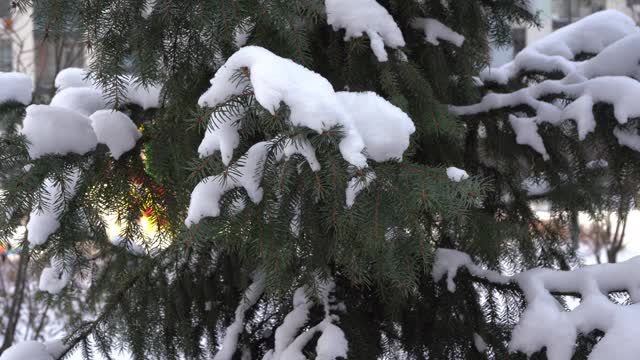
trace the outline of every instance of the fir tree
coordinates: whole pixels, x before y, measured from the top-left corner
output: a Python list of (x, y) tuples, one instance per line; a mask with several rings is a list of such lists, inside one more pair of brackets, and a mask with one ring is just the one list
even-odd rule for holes
[[(522, 289), (512, 283), (492, 284), (486, 278), (465, 272), (458, 276), (456, 293), (451, 293), (431, 274), (437, 248), (453, 248), (471, 253), (489, 268), (519, 271), (537, 266), (570, 269), (574, 250), (560, 239), (560, 227), (541, 224), (529, 206), (531, 198), (520, 185), (530, 167), (564, 183), (568, 191), (554, 191), (553, 205), (572, 213), (598, 203), (599, 187), (581, 198), (574, 195), (588, 186), (587, 162), (573, 163), (583, 145), (573, 136), (549, 132), (548, 163), (516, 143), (506, 126), (499, 126), (501, 113), (478, 114), (470, 120), (457, 118), (446, 105), (479, 102), (482, 91), (474, 77), (487, 65), (489, 43), (505, 44), (513, 23), (536, 24), (524, 1), (227, 0), (129, 1), (15, 0), (16, 12), (32, 6), (49, 37), (77, 28), (92, 56), (88, 71), (69, 69), (59, 74), (56, 85), (59, 90), (51, 105), (30, 105), (29, 81), (14, 74), (0, 74), (0, 84), (14, 83), (0, 107), (4, 129), (1, 140), (2, 241), (9, 241), (26, 218), (28, 233), (23, 245), (36, 263), (48, 263), (55, 300), (74, 289), (63, 282), (83, 270), (91, 271), (87, 309), (97, 308), (95, 319), (75, 326), (61, 349), (39, 349), (59, 358), (80, 347), (86, 358), (124, 347), (136, 358), (292, 359), (381, 358), (434, 359), (527, 358), (509, 353), (509, 335), (525, 305)], [(108, 238), (109, 216), (122, 225), (117, 238)], [(577, 187), (561, 173), (568, 166), (576, 166)], [(152, 236), (139, 225), (141, 214), (153, 224)], [(580, 339), (581, 351), (588, 352), (595, 339)], [(531, 76), (510, 87), (525, 86), (538, 78)], [(595, 108), (610, 117), (610, 108)]]

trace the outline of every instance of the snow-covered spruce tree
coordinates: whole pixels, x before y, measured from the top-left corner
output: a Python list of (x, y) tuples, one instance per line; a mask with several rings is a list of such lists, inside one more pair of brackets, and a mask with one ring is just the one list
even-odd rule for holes
[[(39, 24), (50, 37), (78, 27), (92, 56), (88, 71), (70, 68), (57, 75), (57, 94), (49, 105), (31, 105), (31, 80), (20, 74), (0, 74), (0, 111), (4, 128), (0, 144), (0, 168), (3, 241), (9, 241), (25, 221), (27, 233), (21, 247), (34, 264), (48, 264), (41, 276), (41, 289), (60, 301), (64, 292), (75, 292), (68, 280), (89, 270), (87, 307), (99, 309), (69, 333), (63, 346), (36, 343), (18, 344), (3, 353), (1, 360), (21, 358), (28, 351), (43, 359), (63, 357), (80, 347), (87, 358), (95, 351), (106, 357), (123, 346), (137, 359), (159, 358), (270, 359), (423, 359), (526, 358), (525, 354), (510, 354), (506, 343), (525, 303), (522, 288), (502, 278), (460, 273), (455, 294), (449, 292), (431, 271), (436, 247), (466, 250), (489, 267), (520, 271), (538, 265), (566, 268), (571, 252), (555, 230), (538, 222), (523, 195), (504, 202), (504, 188), (514, 191), (512, 173), (486, 166), (478, 151), (478, 125), (460, 122), (444, 104), (468, 104), (480, 99), (474, 75), (487, 65), (488, 41), (505, 42), (512, 22), (534, 22), (525, 1), (228, 0), (132, 1), (16, 0), (16, 11), (36, 5)], [(142, 213), (154, 225), (152, 235), (139, 224)], [(109, 238), (110, 218), (120, 225), (118, 236)], [(487, 141), (503, 141), (504, 136), (496, 136), (485, 123)], [(465, 167), (473, 177), (452, 166)]]

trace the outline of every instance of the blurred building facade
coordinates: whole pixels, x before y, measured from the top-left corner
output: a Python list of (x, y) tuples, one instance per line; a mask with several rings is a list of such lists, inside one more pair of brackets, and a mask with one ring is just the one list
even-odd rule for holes
[(54, 83), (55, 75), (61, 70), (68, 67), (83, 67), (86, 59), (86, 54), (81, 36), (77, 31), (69, 31), (62, 36), (46, 36), (45, 26), (38, 23), (37, 8), (34, 17), (32, 12), (21, 13), (12, 9), (11, 0), (0, 0), (0, 72), (16, 71), (30, 75), (33, 79), (35, 96), (46, 102), (55, 92)]
[(528, 28), (522, 27), (514, 27), (512, 30), (512, 43), (509, 47), (497, 49), (493, 49), (492, 58), (492, 66), (499, 66), (511, 60), (520, 50), (552, 32), (560, 28), (576, 21), (595, 12), (607, 9), (613, 9), (618, 10), (632, 17), (636, 22), (640, 22), (640, 0), (530, 0), (531, 8), (539, 12), (540, 16), (540, 28), (532, 27)]

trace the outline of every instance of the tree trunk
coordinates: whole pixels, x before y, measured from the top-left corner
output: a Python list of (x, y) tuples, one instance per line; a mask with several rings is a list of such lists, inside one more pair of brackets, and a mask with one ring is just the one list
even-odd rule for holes
[(20, 254), (18, 272), (14, 289), (13, 299), (8, 316), (9, 317), (6, 331), (2, 345), (0, 348), (0, 355), (13, 344), (15, 338), (17, 326), (19, 322), (22, 305), (24, 298), (24, 291), (27, 280), (27, 271), (29, 260), (29, 249), (25, 242), (23, 242), (23, 247)]

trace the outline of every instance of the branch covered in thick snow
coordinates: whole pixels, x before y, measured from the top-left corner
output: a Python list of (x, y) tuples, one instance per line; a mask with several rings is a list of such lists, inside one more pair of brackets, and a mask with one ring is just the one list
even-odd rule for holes
[(32, 98), (33, 86), (31, 78), (25, 74), (13, 72), (9, 73), (4, 73), (0, 72), (0, 103), (4, 102), (13, 101), (19, 102), (26, 105), (30, 103)]
[(344, 332), (334, 323), (339, 317), (331, 314), (331, 294), (335, 288), (335, 283), (331, 280), (320, 282), (319, 294), (325, 310), (325, 316), (322, 321), (296, 336), (302, 327), (306, 324), (311, 303), (305, 293), (305, 288), (298, 288), (294, 295), (294, 308), (285, 318), (283, 324), (276, 329), (275, 349), (269, 351), (264, 355), (263, 360), (305, 360), (306, 358), (303, 354), (303, 350), (316, 334), (318, 332), (322, 332), (316, 343), (316, 360), (334, 360), (339, 357), (347, 358), (348, 344)]
[(97, 142), (96, 136), (91, 126), (89, 118), (75, 111), (59, 107), (44, 105), (30, 105), (26, 110), (26, 116), (23, 122), (22, 132), (29, 142), (28, 151), (31, 158), (36, 159), (47, 154), (65, 155), (70, 153), (74, 153), (82, 155), (95, 149)]
[[(559, 71), (567, 75), (575, 72), (587, 78), (604, 75), (603, 71), (609, 75), (636, 75), (638, 66), (637, 56), (632, 56), (639, 51), (637, 47), (628, 46), (613, 48), (607, 52), (603, 50), (620, 39), (639, 32), (634, 21), (626, 15), (616, 10), (608, 10), (595, 13), (560, 29), (527, 47), (516, 55), (513, 61), (497, 68), (489, 68), (482, 72), (480, 76), (483, 81), (505, 84), (521, 72), (544, 72), (548, 73)], [(582, 53), (598, 54), (602, 51), (603, 55), (594, 57), (590, 61), (582, 62), (573, 61), (574, 57)], [(615, 74), (607, 73), (613, 68), (620, 73)], [(633, 40), (635, 44), (639, 40)]]
[[(510, 122), (517, 137), (517, 143), (529, 145), (547, 159), (548, 155), (537, 131), (538, 124), (545, 122), (557, 126), (566, 120), (572, 120), (576, 123), (579, 139), (582, 140), (597, 127), (593, 112), (594, 103), (607, 103), (614, 106), (614, 116), (620, 124), (626, 124), (629, 119), (640, 116), (640, 104), (637, 100), (640, 96), (640, 82), (628, 77), (620, 76), (602, 76), (576, 83), (570, 83), (568, 78), (561, 80), (547, 80), (513, 92), (504, 94), (492, 93), (485, 96), (479, 103), (465, 106), (451, 106), (450, 110), (454, 113), (460, 115), (471, 115), (504, 108), (511, 108), (521, 105), (529, 106), (536, 112), (536, 116), (528, 118), (522, 117), (511, 117)], [(565, 107), (539, 99), (549, 95), (562, 95), (576, 99)]]
[(627, 147), (633, 150), (640, 152), (640, 135), (638, 135), (637, 130), (624, 129), (620, 127), (615, 127), (613, 133), (617, 139), (619, 144)]
[[(141, 135), (132, 121), (122, 112), (103, 110), (111, 107), (101, 90), (90, 81), (82, 69), (70, 68), (60, 72), (56, 78), (56, 84), (61, 87), (49, 105), (32, 105), (28, 107), (22, 131), (29, 142), (29, 155), (33, 160), (47, 154), (65, 155), (71, 153), (84, 154), (95, 149), (98, 142), (107, 144), (114, 158), (118, 159), (123, 153), (132, 149)], [(159, 88), (144, 89), (134, 85), (132, 79), (128, 78), (126, 91), (129, 101), (145, 108), (159, 106)]]
[(75, 111), (85, 116), (89, 116), (99, 110), (106, 109), (108, 106), (107, 101), (101, 92), (93, 88), (87, 87), (71, 87), (60, 90), (52, 99), (49, 105), (55, 107), (59, 107)]
[(93, 81), (86, 76), (88, 75), (84, 69), (78, 68), (67, 68), (60, 71), (56, 76), (54, 83), (56, 88), (60, 91), (68, 88), (81, 87), (92, 87)]
[[(238, 101), (238, 96), (253, 96), (261, 106), (274, 115), (283, 102), (290, 108), (290, 125), (308, 128), (320, 134), (339, 126), (345, 134), (338, 145), (344, 160), (361, 169), (367, 167), (367, 159), (379, 162), (395, 160), (401, 160), (410, 143), (410, 135), (416, 131), (411, 119), (401, 110), (373, 92), (352, 93), (348, 92), (335, 92), (331, 84), (320, 75), (288, 59), (282, 58), (265, 49), (254, 46), (247, 46), (236, 52), (219, 70), (211, 81), (211, 86), (199, 99), (199, 106), (222, 109), (220, 114), (214, 109), (206, 134), (198, 150), (201, 157), (209, 156), (220, 150), (223, 164), (230, 165), (234, 150), (239, 146), (241, 122), (248, 109)], [(220, 215), (219, 200), (223, 193), (239, 186), (246, 188), (254, 202), (259, 202), (262, 196), (260, 186), (261, 172), (256, 173), (255, 164), (250, 168), (246, 166), (235, 166), (240, 174), (239, 180), (229, 180), (225, 177), (216, 176), (205, 179), (194, 189), (187, 224), (198, 223), (203, 217)], [(306, 138), (286, 139), (283, 152), (275, 152), (276, 160), (296, 154), (304, 156), (313, 171), (319, 171), (320, 167), (314, 147)], [(238, 80), (238, 70), (248, 75), (253, 94), (249, 92), (247, 81)], [(250, 182), (244, 174), (248, 172), (252, 174)], [(282, 137), (278, 137), (269, 141), (274, 142)], [(252, 189), (245, 186), (249, 181)], [(264, 161), (265, 151), (260, 159)]]
[(411, 134), (415, 133), (415, 125), (409, 116), (400, 109), (373, 92), (337, 92), (336, 96), (342, 106), (350, 116), (353, 123), (365, 146), (364, 153), (368, 159), (378, 162), (393, 160), (401, 161), (404, 153), (409, 146)]
[(13, 345), (4, 351), (0, 357), (0, 360), (53, 360), (58, 358), (64, 350), (64, 345), (59, 339), (54, 341), (50, 341), (43, 343), (36, 341), (23, 341)]
[[(211, 81), (212, 86), (198, 99), (201, 107), (215, 107), (235, 96), (242, 95), (246, 88), (246, 84), (235, 79), (237, 70), (247, 69), (256, 101), (273, 115), (283, 101), (291, 110), (289, 120), (293, 126), (302, 126), (320, 133), (341, 125), (345, 135), (340, 144), (340, 150), (345, 160), (358, 167), (366, 167), (367, 156), (374, 161), (384, 161), (401, 158), (409, 143), (409, 137), (415, 130), (413, 123), (409, 117), (398, 108), (371, 92), (359, 93), (335, 92), (329, 82), (321, 76), (288, 59), (277, 56), (265, 49), (248, 45), (232, 55)], [(223, 120), (212, 116), (212, 123), (201, 146), (200, 154), (204, 156), (216, 150), (222, 150), (224, 163), (228, 164), (232, 151), (237, 145), (238, 120), (243, 116), (241, 112)], [(366, 156), (362, 153), (366, 149)]]
[[(145, 109), (160, 107), (160, 96), (161, 88), (157, 86), (144, 87), (138, 84), (135, 77), (127, 76), (122, 79), (124, 83), (123, 93), (124, 97), (123, 102), (128, 103), (136, 104)], [(68, 68), (59, 72), (55, 79), (55, 85), (59, 92), (69, 89), (76, 88), (90, 88), (99, 93), (103, 97), (103, 101), (108, 100), (104, 94), (104, 90), (101, 86), (88, 76), (87, 72), (83, 69), (77, 68)], [(90, 112), (87, 116), (92, 114)]]
[(103, 110), (93, 113), (90, 117), (93, 129), (97, 137), (98, 142), (107, 145), (114, 159), (119, 159), (121, 155), (135, 147), (136, 143), (142, 135), (131, 119), (125, 114), (117, 111), (107, 110)]
[(196, 224), (203, 218), (208, 217), (217, 217), (220, 213), (220, 201), (224, 193), (238, 187), (244, 188), (250, 198), (254, 203), (258, 203), (262, 200), (263, 192), (260, 184), (262, 177), (264, 164), (270, 145), (268, 142), (260, 142), (250, 148), (241, 164), (234, 169), (235, 174), (211, 176), (204, 179), (195, 187), (191, 195), (191, 200), (185, 225), (189, 226)]
[(36, 246), (45, 243), (49, 236), (58, 230), (60, 226), (59, 220), (65, 208), (65, 203), (75, 196), (77, 184), (80, 176), (80, 169), (75, 169), (70, 175), (64, 179), (63, 183), (57, 182), (53, 179), (49, 178), (44, 181), (44, 192), (41, 194), (42, 198), (42, 208), (34, 207), (30, 215), (27, 225), (27, 239), (31, 246)]
[[(627, 340), (640, 335), (640, 279), (628, 275), (640, 272), (640, 257), (636, 257), (622, 263), (586, 266), (573, 271), (562, 271), (540, 268), (525, 271), (510, 277), (504, 276), (476, 265), (467, 254), (449, 249), (437, 249), (432, 275), (436, 282), (446, 276), (449, 291), (455, 291), (454, 277), (460, 268), (467, 268), (472, 275), (489, 280), (494, 283), (515, 283), (521, 288), (527, 301), (527, 306), (512, 334), (509, 350), (513, 352), (520, 351), (530, 355), (546, 347), (549, 360), (567, 360), (572, 357), (578, 334), (587, 334), (597, 329), (602, 331), (606, 334), (594, 347), (589, 357), (590, 360), (600, 360), (611, 359), (613, 353), (616, 360), (635, 360), (640, 350), (640, 342)], [(581, 304), (572, 311), (566, 311), (552, 293), (576, 293), (581, 295)], [(633, 305), (618, 305), (609, 300), (608, 294), (615, 291), (628, 291)]]
[(347, 208), (351, 208), (355, 204), (355, 200), (360, 193), (364, 190), (376, 179), (376, 175), (374, 171), (369, 171), (363, 176), (359, 177), (355, 177), (349, 180), (346, 190), (346, 204)]
[(57, 294), (67, 285), (71, 278), (71, 276), (67, 269), (63, 269), (63, 263), (53, 256), (50, 261), (51, 265), (52, 266), (44, 268), (40, 276), (39, 283), (39, 288), (41, 291), (45, 291), (51, 294)]
[(425, 40), (429, 43), (435, 46), (440, 45), (439, 40), (444, 40), (449, 42), (460, 48), (464, 42), (465, 37), (451, 29), (436, 19), (417, 17), (412, 20), (411, 25), (413, 28), (424, 31), (425, 36)]
[(470, 178), (468, 174), (465, 170), (454, 167), (450, 167), (446, 169), (446, 171), (447, 175), (450, 180), (454, 182), (459, 182), (463, 180)]
[(366, 33), (370, 40), (372, 50), (379, 61), (384, 62), (388, 60), (388, 55), (384, 47), (396, 48), (405, 46), (405, 41), (401, 31), (393, 18), (384, 7), (379, 4), (374, 0), (352, 0), (348, 1), (340, 0), (325, 0), (325, 4), (327, 16), (327, 23), (332, 26), (335, 30), (346, 29), (345, 42), (355, 37), (360, 37)]
[(265, 275), (261, 272), (256, 272), (253, 277), (253, 283), (248, 287), (235, 312), (235, 320), (231, 325), (227, 327), (221, 347), (212, 360), (231, 360), (236, 350), (238, 339), (244, 327), (244, 320), (246, 311), (254, 305), (255, 305), (264, 291), (265, 285)]

